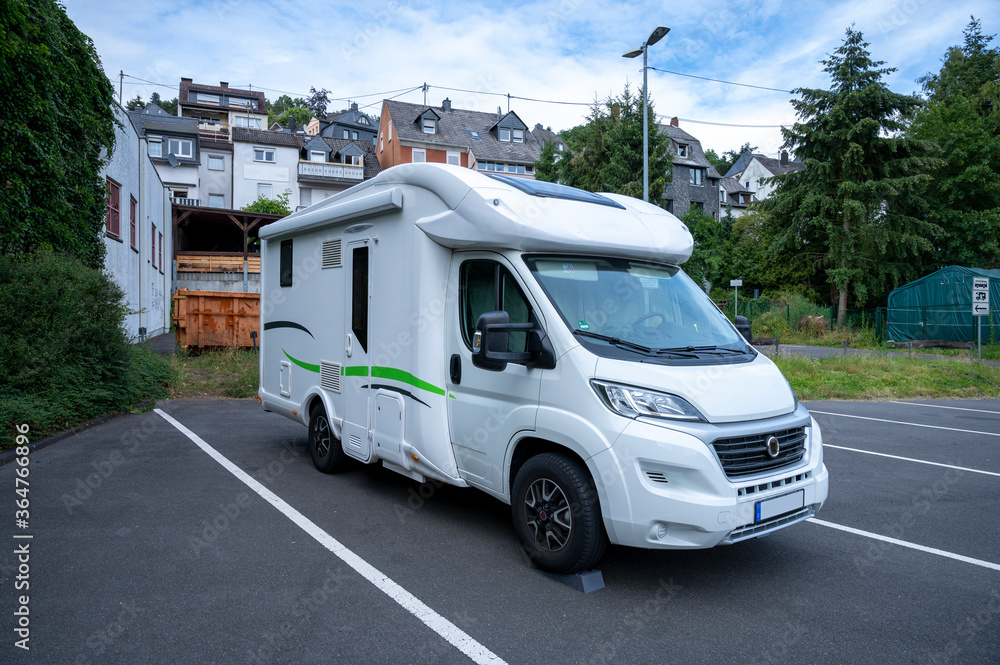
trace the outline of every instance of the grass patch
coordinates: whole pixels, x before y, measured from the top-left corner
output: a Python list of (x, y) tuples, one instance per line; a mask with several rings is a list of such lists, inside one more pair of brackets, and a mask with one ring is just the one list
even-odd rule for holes
[(810, 401), (835, 399), (848, 400), (876, 400), (930, 398), (971, 398), (1000, 397), (1000, 367), (953, 360), (910, 359), (903, 356), (858, 356), (818, 358), (782, 354), (772, 358), (790, 382), (799, 399)]
[(257, 396), (258, 384), (258, 356), (251, 351), (240, 349), (221, 349), (205, 351), (199, 354), (176, 353), (169, 358), (170, 364), (175, 373), (175, 379), (169, 389), (171, 398), (198, 397), (252, 398)]

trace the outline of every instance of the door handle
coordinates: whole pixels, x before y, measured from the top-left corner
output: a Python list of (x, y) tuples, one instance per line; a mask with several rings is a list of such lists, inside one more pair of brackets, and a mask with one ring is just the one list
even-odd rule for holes
[(346, 349), (345, 349), (347, 357), (351, 357), (353, 350), (353, 337), (351, 333), (348, 333), (346, 337)]
[(461, 357), (457, 354), (453, 354), (450, 359), (450, 377), (453, 384), (458, 385), (461, 383), (462, 366), (461, 361)]

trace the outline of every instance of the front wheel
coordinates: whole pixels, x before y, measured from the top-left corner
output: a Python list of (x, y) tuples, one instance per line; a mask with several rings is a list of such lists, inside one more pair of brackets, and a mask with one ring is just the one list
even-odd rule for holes
[(515, 529), (528, 555), (539, 568), (556, 573), (570, 573), (589, 569), (602, 557), (608, 542), (601, 517), (596, 491), (590, 476), (585, 467), (579, 462), (559, 453), (543, 453), (530, 459), (520, 468), (515, 479), (511, 504)]
[(308, 446), (311, 457), (317, 469), (324, 473), (335, 473), (343, 470), (349, 461), (342, 447), (340, 440), (336, 438), (322, 404), (316, 404), (310, 412), (310, 417), (308, 429)]

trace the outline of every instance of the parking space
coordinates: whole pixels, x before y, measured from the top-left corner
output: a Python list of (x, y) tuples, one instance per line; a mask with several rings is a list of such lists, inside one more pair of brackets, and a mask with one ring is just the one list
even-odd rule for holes
[[(0, 645), (2, 662), (201, 663), (405, 662), (424, 663), (605, 663), (618, 662), (757, 663), (797, 662), (997, 663), (1000, 659), (1000, 527), (995, 501), (1000, 479), (1000, 400), (951, 401), (926, 404), (824, 402), (808, 405), (823, 427), (832, 493), (818, 519), (754, 541), (706, 551), (656, 552), (612, 547), (600, 564), (607, 588), (585, 596), (536, 572), (519, 552), (506, 505), (472, 490), (418, 484), (381, 468), (360, 466), (334, 477), (315, 472), (305, 447), (305, 428), (243, 401), (188, 400), (160, 404), (162, 411), (192, 433), (190, 437), (155, 412), (118, 419), (31, 453), (31, 652), (14, 647), (16, 559), (0, 558), (7, 643)], [(13, 514), (14, 464), (0, 466), (0, 492)]]

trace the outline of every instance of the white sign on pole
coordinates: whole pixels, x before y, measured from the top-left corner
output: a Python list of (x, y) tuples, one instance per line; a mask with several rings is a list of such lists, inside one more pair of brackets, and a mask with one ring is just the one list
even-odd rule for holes
[(990, 306), (989, 278), (973, 278), (972, 301), (972, 314), (975, 316), (985, 316), (989, 314)]
[(735, 279), (730, 281), (730, 286), (734, 287), (738, 287), (743, 285), (743, 281), (739, 279)]

